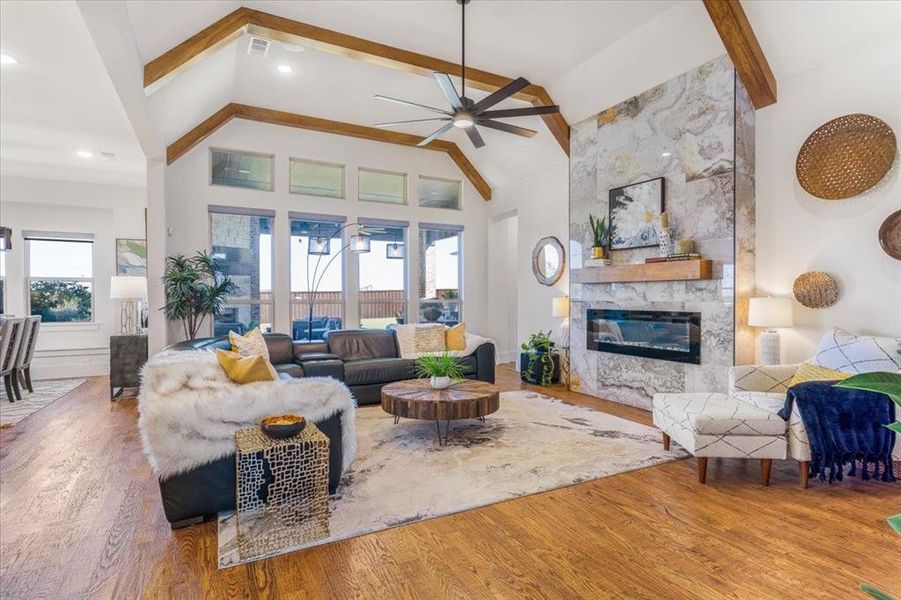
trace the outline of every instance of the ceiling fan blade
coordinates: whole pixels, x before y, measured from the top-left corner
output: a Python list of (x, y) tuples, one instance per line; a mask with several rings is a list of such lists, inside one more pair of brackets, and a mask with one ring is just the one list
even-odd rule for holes
[(425, 146), (453, 127), (453, 123), (449, 123), (437, 130), (417, 144), (418, 148), (419, 147)]
[(453, 113), (440, 109), (416, 103), (408, 101), (393, 98), (381, 95), (375, 95), (375, 99), (402, 105), (415, 107), (446, 115), (451, 116)]
[(477, 120), (478, 125), (530, 138), (536, 135), (537, 131), (524, 128), (502, 122), (489, 120)]
[(494, 118), (517, 117), (550, 114), (556, 114), (560, 112), (558, 106), (554, 105), (548, 106), (509, 109), (491, 110), (480, 113), (476, 116), (492, 119)]
[(522, 77), (520, 77), (492, 93), (478, 102), (473, 106), (472, 110), (477, 112), (488, 108), (515, 94), (530, 85), (529, 81)]
[(434, 72), (433, 74), (438, 84), (445, 95), (449, 103), (453, 109), (458, 110), (462, 108), (462, 103), (460, 97), (457, 93), (455, 88), (450, 78), (447, 74), (439, 72)]
[(482, 148), (485, 144), (483, 139), (476, 128), (473, 124), (473, 126), (465, 128), (465, 131), (475, 148)]
[(379, 123), (372, 126), (379, 128), (382, 127), (386, 127), (405, 124), (425, 122), (440, 121), (449, 121), (452, 119), (449, 117), (434, 117), (436, 118), (419, 119), (400, 121), (395, 122)]

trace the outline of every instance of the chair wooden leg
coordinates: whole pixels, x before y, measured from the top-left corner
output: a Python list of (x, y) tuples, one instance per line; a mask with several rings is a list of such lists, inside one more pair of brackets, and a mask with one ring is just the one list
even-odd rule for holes
[(761, 466), (762, 484), (765, 486), (769, 486), (770, 475), (772, 466), (772, 459), (761, 459)]
[(799, 468), (800, 484), (802, 489), (808, 489), (809, 469), (809, 461), (799, 461)]
[(699, 483), (704, 484), (706, 483), (706, 473), (708, 461), (708, 457), (697, 457), (697, 461), (698, 477)]
[(32, 393), (34, 392), (32, 380), (30, 370), (30, 366), (23, 370), (25, 381), (26, 386), (29, 392)]
[(666, 451), (670, 450), (670, 445), (671, 439), (669, 435), (665, 433), (662, 434), (663, 445), (663, 449)]
[(9, 402), (14, 402), (15, 400), (14, 394), (12, 389), (11, 374), (3, 375), (5, 389)]

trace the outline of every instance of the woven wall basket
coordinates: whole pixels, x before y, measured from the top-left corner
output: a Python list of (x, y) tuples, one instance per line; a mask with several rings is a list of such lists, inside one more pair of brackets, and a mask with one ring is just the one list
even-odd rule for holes
[(838, 284), (828, 273), (815, 271), (801, 274), (793, 283), (793, 295), (798, 302), (807, 308), (825, 308), (834, 305), (838, 298)]
[(892, 166), (896, 152), (896, 137), (889, 125), (875, 117), (860, 113), (846, 115), (830, 121), (816, 129), (806, 140), (799, 151), (796, 163), (796, 175), (801, 186), (809, 193), (821, 199), (838, 200), (849, 198), (870, 189), (882, 179)]

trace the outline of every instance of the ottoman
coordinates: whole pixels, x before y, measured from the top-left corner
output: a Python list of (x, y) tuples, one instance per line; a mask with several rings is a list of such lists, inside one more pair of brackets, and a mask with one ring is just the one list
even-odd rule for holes
[(697, 458), (699, 483), (705, 483), (708, 457), (761, 459), (763, 485), (768, 485), (772, 459), (786, 459), (787, 453), (786, 422), (773, 412), (762, 409), (723, 393), (658, 393), (653, 396), (653, 422), (662, 431), (664, 448), (668, 450), (671, 438)]

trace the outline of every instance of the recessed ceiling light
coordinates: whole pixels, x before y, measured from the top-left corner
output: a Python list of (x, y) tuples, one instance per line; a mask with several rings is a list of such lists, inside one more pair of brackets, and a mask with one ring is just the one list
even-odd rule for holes
[(84, 159), (90, 159), (94, 157), (94, 153), (88, 150), (81, 149), (76, 151), (76, 155), (81, 158)]
[(667, 157), (671, 156), (671, 152), (664, 152), (660, 155), (663, 157)]
[(294, 68), (292, 66), (285, 64), (281, 64), (277, 66), (277, 71), (278, 69), (279, 73), (285, 74), (289, 74), (294, 72)]
[(0, 54), (0, 64), (5, 65), (13, 65), (19, 63), (16, 59), (9, 55), (4, 53)]

